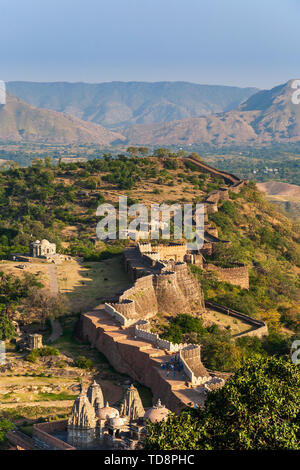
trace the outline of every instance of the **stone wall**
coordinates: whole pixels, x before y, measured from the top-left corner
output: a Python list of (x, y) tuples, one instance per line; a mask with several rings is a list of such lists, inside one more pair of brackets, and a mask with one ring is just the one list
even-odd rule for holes
[[(119, 302), (126, 300), (134, 300), (135, 306), (136, 316), (140, 318), (149, 318), (155, 315), (158, 311), (171, 313), (186, 312), (190, 312), (195, 310), (202, 311), (204, 308), (203, 294), (199, 283), (190, 272), (185, 262), (171, 262), (168, 266), (161, 265), (157, 274), (144, 276), (137, 279), (132, 287), (123, 292), (119, 299)], [(119, 311), (117, 304), (114, 306)]]
[(67, 427), (67, 420), (61, 420), (59, 421), (55, 421), (46, 423), (42, 423), (34, 424), (33, 440), (36, 441), (37, 445), (45, 449), (60, 450), (76, 450), (74, 447), (50, 434), (56, 431), (64, 431)]
[(210, 263), (208, 264), (204, 264), (204, 269), (215, 272), (219, 280), (229, 283), (233, 285), (239, 286), (244, 289), (249, 289), (249, 269), (247, 265), (239, 265), (234, 267), (226, 268), (220, 267)]
[(205, 163), (200, 161), (196, 158), (195, 158), (190, 155), (190, 156), (186, 158), (186, 160), (191, 162), (192, 163), (200, 169), (202, 173), (206, 173), (211, 174), (211, 175), (224, 180), (227, 184), (234, 184), (241, 181), (236, 175), (223, 171), (217, 169), (212, 167)]
[(183, 364), (184, 371), (190, 381), (194, 385), (201, 385), (211, 379), (210, 374), (203, 365), (201, 361), (201, 346), (193, 345), (189, 345), (183, 349), (179, 351), (180, 358)]
[(105, 311), (115, 320), (119, 323), (124, 326), (128, 326), (130, 324), (130, 320), (129, 320), (122, 314), (118, 311), (116, 309), (113, 305), (106, 303), (105, 304)]
[[(204, 300), (202, 291), (199, 283), (190, 272), (185, 262), (176, 262), (170, 261), (168, 265), (163, 265), (159, 269), (157, 274), (151, 274), (137, 278), (132, 287), (124, 291), (119, 297), (118, 302), (106, 304), (107, 311), (122, 325), (127, 326), (141, 318), (145, 319), (150, 318), (159, 312), (174, 313), (188, 313), (196, 311), (200, 312), (204, 310)], [(168, 270), (169, 266), (172, 270)]]
[(82, 338), (91, 342), (92, 346), (104, 354), (108, 359), (110, 363), (116, 370), (129, 376), (134, 380), (152, 389), (154, 403), (160, 398), (162, 398), (167, 407), (172, 411), (176, 413), (180, 412), (184, 406), (180, 398), (174, 394), (170, 383), (163, 378), (155, 361), (151, 357), (145, 348), (140, 348), (138, 341), (134, 341), (130, 344), (124, 341), (121, 341), (119, 335), (115, 335), (110, 331), (106, 331), (105, 326), (100, 323), (96, 326), (91, 317), (87, 314), (82, 314), (80, 321), (80, 329)]
[(158, 334), (153, 333), (149, 330), (150, 324), (146, 321), (141, 323), (137, 323), (135, 326), (135, 335), (138, 337), (150, 342), (160, 349), (167, 350), (173, 352), (177, 352), (188, 345), (184, 343), (177, 344), (160, 338)]
[(265, 322), (253, 318), (247, 315), (229, 308), (220, 305), (214, 302), (210, 301), (205, 302), (206, 307), (220, 312), (227, 315), (231, 316), (251, 325), (253, 329), (240, 334), (235, 337), (250, 336), (255, 336), (260, 338), (264, 336), (268, 335), (268, 328)]
[(7, 432), (6, 436), (9, 442), (14, 445), (17, 446), (23, 450), (38, 450), (33, 440), (28, 436), (21, 432), (17, 430), (13, 430)]
[(150, 317), (156, 314), (158, 310), (158, 305), (156, 295), (153, 284), (153, 275), (148, 275), (137, 279), (132, 287), (123, 292), (123, 293), (119, 298), (119, 302), (122, 302), (126, 300), (130, 300), (134, 301), (136, 316), (138, 318), (142, 317), (145, 318)]
[(110, 303), (111, 306), (115, 309), (121, 314), (128, 319), (131, 319), (136, 318), (136, 311), (135, 302), (134, 300), (126, 299), (122, 299), (121, 301), (114, 303)]
[(230, 187), (230, 191), (236, 194), (239, 193), (243, 186), (244, 186), (245, 182), (243, 179), (242, 181), (240, 181), (236, 183), (232, 186)]
[(141, 255), (151, 255), (151, 257), (155, 258), (154, 253), (158, 256), (157, 260), (168, 260), (172, 259), (175, 261), (184, 261), (184, 258), (187, 252), (187, 248), (186, 244), (175, 243), (171, 243), (168, 245), (163, 244), (153, 245), (153, 246), (149, 243), (144, 244), (137, 244), (140, 251)]
[(256, 337), (261, 338), (268, 335), (268, 328), (266, 324), (265, 324), (262, 326), (249, 331), (247, 331), (243, 333), (238, 334), (234, 337), (241, 337), (245, 336)]

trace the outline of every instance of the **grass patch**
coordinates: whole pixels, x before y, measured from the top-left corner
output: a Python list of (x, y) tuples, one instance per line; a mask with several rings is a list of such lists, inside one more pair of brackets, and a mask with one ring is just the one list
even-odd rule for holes
[(122, 263), (121, 256), (120, 256), (97, 262), (90, 262), (89, 264), (81, 265), (75, 262), (67, 263), (61, 265), (57, 267), (59, 285), (61, 294), (66, 294), (69, 301), (71, 311), (76, 312), (85, 312), (92, 309), (101, 303), (103, 298), (112, 297), (130, 285), (128, 277), (124, 270)]
[(35, 401), (55, 401), (74, 400), (78, 396), (76, 395), (72, 395), (62, 392), (57, 394), (55, 393), (39, 393), (36, 397)]

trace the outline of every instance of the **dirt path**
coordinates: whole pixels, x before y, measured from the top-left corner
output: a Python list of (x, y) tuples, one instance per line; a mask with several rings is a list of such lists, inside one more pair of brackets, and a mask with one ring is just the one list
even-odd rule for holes
[(61, 401), (55, 400), (51, 401), (38, 401), (18, 402), (14, 403), (0, 404), (0, 410), (3, 409), (8, 409), (20, 407), (33, 407), (37, 406), (48, 407), (54, 407), (61, 408), (72, 407), (73, 403), (73, 400), (63, 400)]
[(50, 264), (48, 267), (49, 277), (49, 285), (51, 294), (56, 295), (59, 293), (57, 278), (56, 266), (54, 264)]
[[(57, 278), (56, 266), (52, 264), (48, 266), (50, 291), (52, 295), (57, 295), (59, 292), (59, 290)], [(63, 331), (59, 321), (57, 320), (58, 319), (54, 320), (50, 319), (51, 323), (52, 332), (50, 337), (49, 338), (49, 342), (52, 343), (55, 341), (62, 335)]]

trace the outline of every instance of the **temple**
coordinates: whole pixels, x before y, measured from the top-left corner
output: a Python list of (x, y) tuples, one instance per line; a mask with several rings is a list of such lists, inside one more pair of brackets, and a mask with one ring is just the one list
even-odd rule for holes
[(58, 421), (54, 423), (42, 423), (34, 425), (34, 441), (39, 448), (50, 449), (66, 449), (70, 450), (101, 449), (141, 449), (146, 432), (146, 421), (159, 422), (166, 419), (170, 412), (158, 399), (157, 404), (145, 411), (137, 389), (132, 384), (126, 391), (124, 397), (119, 408), (110, 406), (108, 402), (104, 405), (102, 389), (99, 384), (94, 381), (85, 393), (83, 389), (75, 400), (68, 420)]

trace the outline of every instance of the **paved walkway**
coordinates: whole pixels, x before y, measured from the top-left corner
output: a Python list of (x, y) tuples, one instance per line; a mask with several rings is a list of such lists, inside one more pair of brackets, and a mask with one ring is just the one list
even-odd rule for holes
[[(49, 264), (48, 268), (49, 276), (50, 291), (52, 295), (56, 295), (59, 293), (59, 289), (58, 285), (57, 276), (56, 266), (53, 264)], [(52, 332), (50, 337), (48, 341), (52, 343), (55, 341), (62, 335), (63, 331), (60, 322), (56, 319), (54, 320), (52, 319), (50, 320), (51, 324)]]

